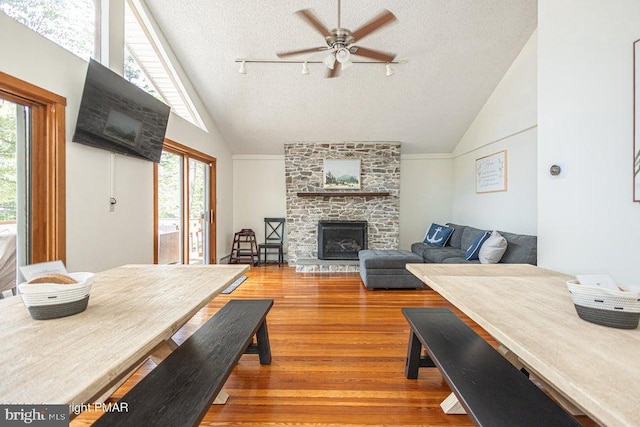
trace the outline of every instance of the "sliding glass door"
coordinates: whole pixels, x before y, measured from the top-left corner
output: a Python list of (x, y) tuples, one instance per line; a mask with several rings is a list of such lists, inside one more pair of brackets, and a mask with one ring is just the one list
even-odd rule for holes
[(55, 260), (66, 262), (65, 161), (65, 98), (0, 71), (0, 278), (14, 277), (14, 282), (0, 281), (0, 292), (20, 280), (16, 266)]
[(157, 169), (157, 198), (158, 202), (157, 217), (158, 224), (157, 229), (158, 250), (156, 263), (161, 264), (168, 264), (183, 263), (183, 210), (182, 205), (183, 193), (181, 184), (183, 180), (182, 159), (180, 155), (164, 151)]
[(0, 98), (0, 293), (15, 287), (18, 281), (17, 267), (31, 263), (30, 231), (31, 227), (30, 212), (30, 183), (31, 121), (31, 111), (30, 107), (16, 103)]
[(190, 158), (188, 161), (189, 169), (188, 203), (189, 219), (189, 264), (204, 264), (206, 260), (210, 259), (209, 252), (210, 243), (209, 238), (210, 223), (209, 218), (210, 205), (209, 194), (209, 176), (208, 171), (210, 166), (204, 162)]
[(156, 237), (156, 264), (208, 264), (215, 263), (215, 184), (215, 159), (171, 141), (165, 141), (165, 146), (160, 163), (156, 167)]

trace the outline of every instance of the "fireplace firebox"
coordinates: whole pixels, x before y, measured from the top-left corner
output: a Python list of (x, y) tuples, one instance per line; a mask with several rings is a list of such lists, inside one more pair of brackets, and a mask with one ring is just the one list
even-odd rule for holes
[(322, 260), (349, 260), (358, 259), (358, 253), (360, 250), (367, 249), (367, 221), (335, 221), (325, 220), (318, 222), (318, 258)]

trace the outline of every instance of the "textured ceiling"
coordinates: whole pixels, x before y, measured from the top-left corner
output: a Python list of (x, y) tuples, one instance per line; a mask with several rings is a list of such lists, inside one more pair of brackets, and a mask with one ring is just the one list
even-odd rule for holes
[[(343, 0), (341, 26), (354, 30), (386, 8), (399, 18), (396, 22), (372, 34), (357, 44), (369, 48), (397, 53), (396, 60), (408, 61), (394, 66), (395, 74), (386, 78), (384, 65), (354, 65), (337, 78), (325, 79), (323, 64), (309, 64), (311, 75), (302, 75), (300, 64), (246, 64), (247, 74), (239, 74), (236, 59), (278, 59), (274, 52), (324, 46), (323, 38), (293, 12), (310, 7), (329, 29), (337, 24), (337, 1), (285, 0), (192, 0), (185, 2), (170, 0), (146, 0), (147, 4), (191, 82), (235, 154), (283, 154), (283, 143), (309, 141), (400, 141), (403, 153), (450, 153), (537, 26), (537, 0)], [(322, 60), (326, 54), (318, 53), (292, 58), (303, 60)]]

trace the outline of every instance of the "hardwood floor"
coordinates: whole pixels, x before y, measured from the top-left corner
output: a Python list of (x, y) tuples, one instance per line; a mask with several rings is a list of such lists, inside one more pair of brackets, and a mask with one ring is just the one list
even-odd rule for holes
[[(257, 355), (244, 355), (223, 389), (231, 396), (226, 404), (212, 406), (201, 426), (250, 426), (254, 425), (295, 426), (473, 426), (467, 415), (444, 415), (438, 404), (451, 392), (436, 369), (421, 369), (419, 380), (407, 380), (404, 376), (404, 366), (410, 330), (399, 308), (411, 306), (436, 306), (449, 307), (491, 343), (495, 344), (486, 333), (432, 290), (365, 290), (357, 274), (302, 274), (289, 267), (254, 267), (247, 273), (248, 279), (231, 294), (219, 296), (201, 311), (173, 337), (180, 344), (229, 299), (272, 298), (276, 301), (267, 318), (273, 359), (270, 366), (260, 366)], [(148, 360), (110, 399), (114, 402), (155, 366)], [(83, 412), (71, 422), (72, 426), (90, 425), (99, 414)], [(587, 419), (581, 419), (585, 425), (594, 425)]]

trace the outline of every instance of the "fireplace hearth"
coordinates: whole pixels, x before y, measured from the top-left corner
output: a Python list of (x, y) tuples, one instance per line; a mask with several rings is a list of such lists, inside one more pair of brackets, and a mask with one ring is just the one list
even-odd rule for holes
[(358, 253), (360, 250), (367, 249), (367, 221), (334, 221), (324, 220), (318, 222), (318, 258), (322, 260), (349, 260), (358, 259)]

